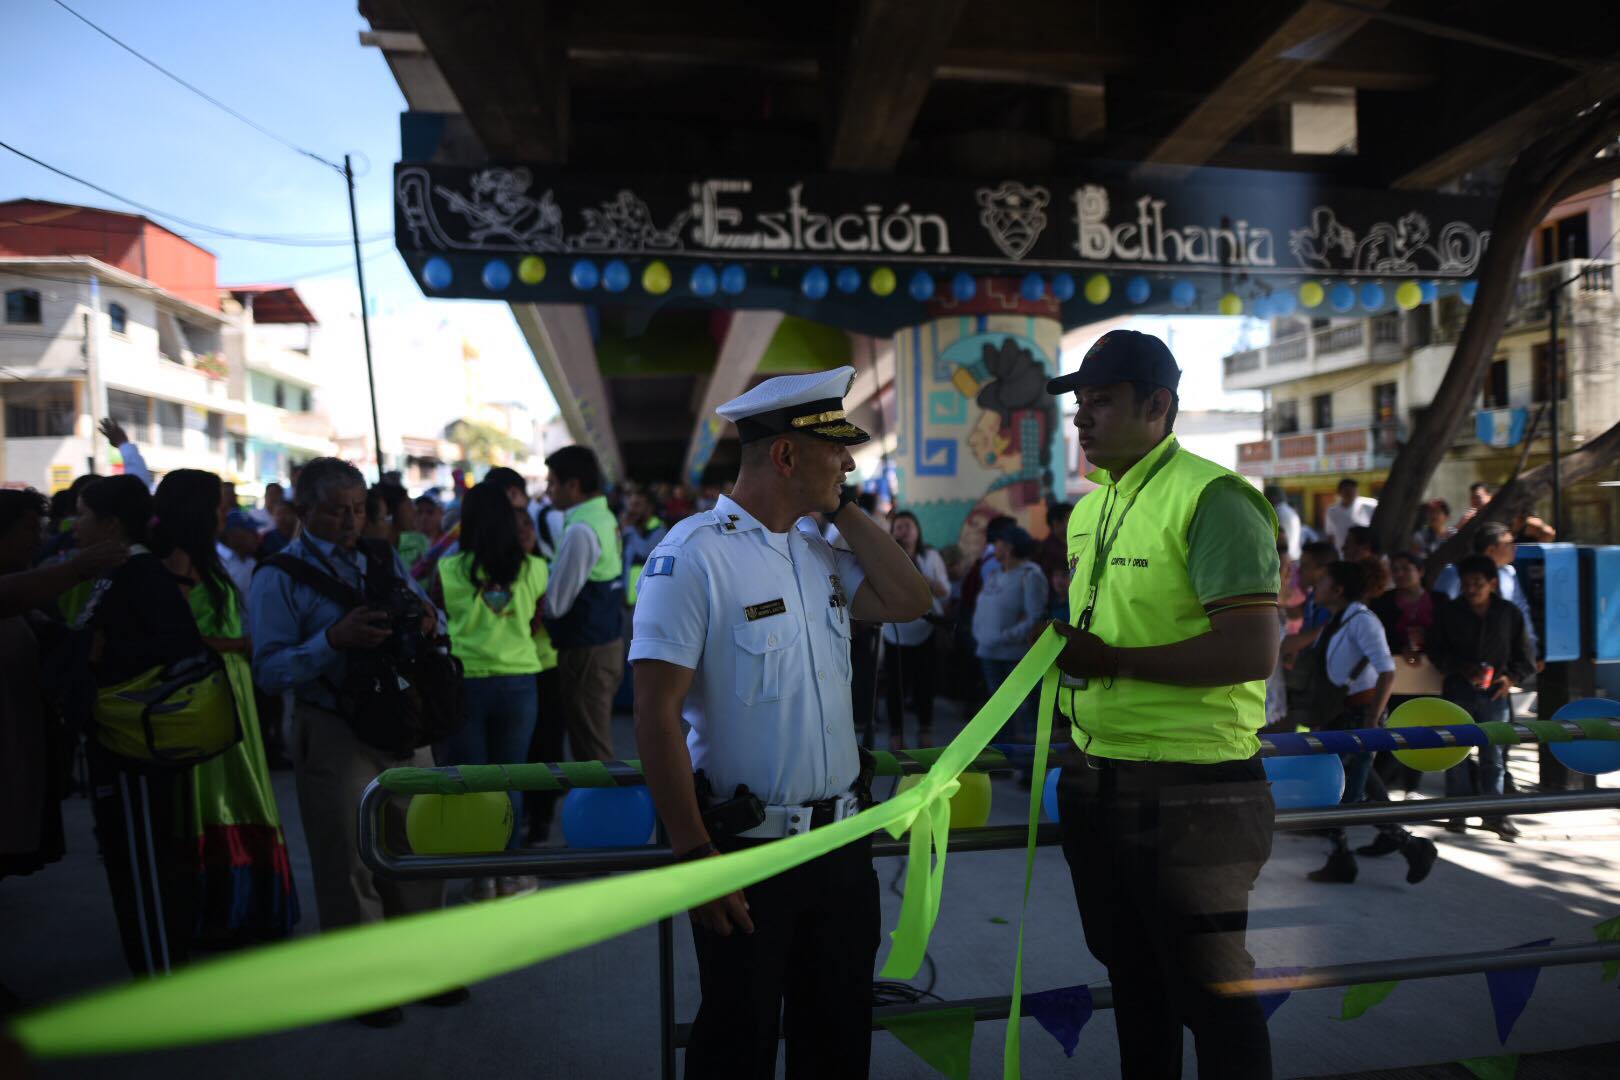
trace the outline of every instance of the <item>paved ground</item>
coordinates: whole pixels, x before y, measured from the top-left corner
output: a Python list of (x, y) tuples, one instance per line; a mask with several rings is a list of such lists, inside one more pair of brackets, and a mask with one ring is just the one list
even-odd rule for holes
[[(1251, 947), (1262, 966), (1304, 965), (1510, 946), (1547, 936), (1564, 943), (1590, 941), (1593, 923), (1620, 913), (1620, 812), (1522, 818), (1526, 838), (1512, 846), (1480, 832), (1461, 837), (1425, 828), (1441, 845), (1442, 861), (1421, 887), (1406, 886), (1400, 859), (1363, 860), (1361, 881), (1350, 887), (1313, 885), (1303, 879), (1326, 855), (1322, 840), (1281, 834), (1254, 896)], [(470, 1075), (655, 1077), (658, 1045), (655, 934), (651, 928), (476, 987), (471, 1004), (448, 1012), (413, 1007), (405, 1026), (381, 1033), (343, 1022), (225, 1046), (42, 1067), (43, 1077), (234, 1078)], [(1299, 993), (1281, 1007), (1271, 1023), (1279, 1077), (1313, 1077), (1443, 1063), (1381, 1076), (1458, 1076), (1445, 1063), (1499, 1052), (1483, 976), (1405, 983), (1364, 1019), (1340, 1023), (1338, 989)], [(65, 861), (31, 877), (0, 881), (0, 980), (29, 1000), (49, 1001), (123, 977), (106, 884), (91, 841), (87, 803), (74, 799), (67, 805), (72, 849)], [(1021, 852), (954, 855), (932, 949), (938, 993), (951, 999), (1007, 992), (1022, 876)], [(1507, 1050), (1522, 1052), (1564, 1050), (1620, 1040), (1620, 992), (1600, 984), (1597, 966), (1546, 969)], [(1040, 989), (1105, 979), (1080, 938), (1067, 867), (1055, 849), (1039, 852), (1027, 934), (1026, 987)], [(1119, 1072), (1111, 1014), (1101, 1011), (1086, 1028), (1071, 1061), (1033, 1021), (1023, 1025), (1025, 1076), (1113, 1076)], [(308, 868), (289, 773), (275, 776), (306, 912), (302, 934), (316, 930)], [(874, 1078), (936, 1076), (887, 1033), (874, 1036)], [(1004, 1023), (983, 1023), (975, 1031), (973, 1076), (999, 1076)], [(689, 1020), (696, 1006), (696, 971), (684, 926), (677, 931), (678, 1015)], [(993, 822), (1021, 821), (1025, 796), (1009, 781), (997, 781)], [(1520, 1075), (1597, 1076), (1577, 1054)], [(903, 869), (898, 859), (879, 864), (885, 886)], [(632, 757), (628, 721), (618, 730), (620, 752)], [(885, 892), (889, 926), (899, 908), (898, 893)], [(1532, 781), (1527, 751), (1519, 773)], [(1189, 1042), (1187, 1076), (1196, 1075)]]

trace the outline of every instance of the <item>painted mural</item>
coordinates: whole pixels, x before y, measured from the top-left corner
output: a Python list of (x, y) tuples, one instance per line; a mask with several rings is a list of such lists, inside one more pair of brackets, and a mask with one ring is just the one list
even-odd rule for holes
[(938, 319), (896, 334), (896, 379), (901, 438), (894, 458), (899, 505), (916, 513), (929, 542), (939, 545), (957, 543), (974, 555), (984, 548), (984, 525), (996, 515), (1010, 514), (1037, 539), (1046, 535), (1045, 506), (1062, 488), (1065, 461), (1058, 401), (1045, 393), (1045, 384), (1059, 368), (1060, 325), (1042, 306), (1020, 300), (1015, 282), (982, 281), (978, 299), (966, 305), (938, 305)]

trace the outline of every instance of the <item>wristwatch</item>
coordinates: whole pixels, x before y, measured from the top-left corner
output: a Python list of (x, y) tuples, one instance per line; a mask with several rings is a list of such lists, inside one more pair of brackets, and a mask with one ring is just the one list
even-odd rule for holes
[(676, 862), (686, 862), (713, 855), (718, 855), (719, 851), (712, 841), (706, 841), (689, 850), (676, 856)]

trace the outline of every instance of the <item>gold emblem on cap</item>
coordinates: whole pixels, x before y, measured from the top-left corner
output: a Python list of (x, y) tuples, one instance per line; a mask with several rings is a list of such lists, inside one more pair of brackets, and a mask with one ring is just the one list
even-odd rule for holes
[(845, 419), (847, 414), (844, 410), (834, 410), (793, 418), (790, 424), (795, 428), (799, 428), (817, 425)]

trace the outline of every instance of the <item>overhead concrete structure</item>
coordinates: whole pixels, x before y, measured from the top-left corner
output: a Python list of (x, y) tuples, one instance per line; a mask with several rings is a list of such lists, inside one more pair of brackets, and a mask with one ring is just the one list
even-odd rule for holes
[[(1536, 132), (1620, 87), (1620, 25), (1605, 5), (1556, 0), (1532, 6), (1408, 0), (1213, 1), (1176, 10), (1084, 0), (851, 0), (807, 6), (722, 1), (696, 7), (638, 0), (436, 3), (431, 0), (362, 0), (366, 42), (381, 50), (407, 96), (404, 161), (495, 172), (477, 199), (511, 198), (513, 167), (539, 192), (586, 177), (609, 191), (639, 191), (657, 178), (806, 177), (807, 193), (868, 176), (872, 190), (905, 199), (907, 181), (986, 185), (1004, 252), (1058, 264), (1086, 253), (1038, 250), (1084, 215), (1088, 182), (1115, 196), (1107, 226), (1130, 228), (1137, 210), (1112, 190), (1117, 179), (1136, 197), (1179, 182), (1202, 195), (1206, 180), (1309, 215), (1314, 192), (1363, 192), (1364, 217), (1295, 222), (1271, 238), (1274, 256), (1300, 230), (1307, 244), (1352, 233), (1363, 242), (1441, 192), (1490, 195), (1500, 165)], [(809, 305), (805, 261), (749, 262), (747, 290), (702, 294), (688, 287), (689, 265), (671, 263), (673, 288), (638, 287), (650, 259), (631, 259), (628, 289), (569, 293), (566, 286), (580, 234), (564, 235), (592, 200), (558, 204), (560, 248), (512, 248), (548, 252), (547, 278), (502, 298), (580, 307), (569, 333), (546, 339), (538, 314), (519, 314), (537, 355), (566, 341), (567, 356), (542, 361), (577, 440), (618, 446), (625, 471), (670, 479), (731, 460), (704, 424), (712, 398), (753, 378), (790, 319), (768, 336), (764, 316), (711, 322), (707, 343), (676, 367), (614, 363), (604, 351), (645, 357), (672, 353), (650, 338), (687, 332), (716, 309), (774, 309), (880, 338), (935, 317), (924, 301), (907, 300), (913, 269), (902, 263), (884, 323), (866, 319), (873, 265), (864, 265), (860, 292)], [(1236, 237), (1199, 284), (1193, 311), (1234, 310), (1289, 285), (1266, 280), (1271, 268), (1231, 266)], [(1143, 287), (1119, 277), (1108, 300), (1061, 299), (1061, 326), (1117, 316)], [(686, 243), (687, 218), (639, 218), (651, 201), (599, 211), (648, 230), (649, 243)], [(1468, 270), (1424, 265), (1395, 255), (1329, 269), (1344, 274), (1465, 275)], [(1051, 200), (1035, 207), (1000, 189), (1012, 177)], [(943, 271), (989, 277), (1009, 270), (970, 259)], [(1458, 210), (1433, 230), (1455, 219), (1484, 243), (1479, 212)], [(1150, 305), (1166, 303), (1173, 281), (1161, 274), (1149, 280)], [(1242, 226), (1216, 200), (1207, 232)], [(602, 387), (554, 381), (594, 364)], [(715, 214), (753, 212), (720, 195)], [(458, 283), (478, 280), (477, 264), (457, 264)], [(923, 218), (916, 200), (883, 211)], [(1054, 223), (1043, 238), (1029, 224), (1043, 212)], [(800, 362), (844, 362), (822, 349)], [(949, 297), (948, 280), (927, 283)]]

